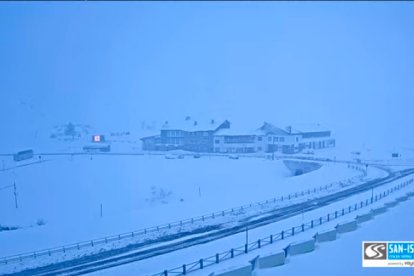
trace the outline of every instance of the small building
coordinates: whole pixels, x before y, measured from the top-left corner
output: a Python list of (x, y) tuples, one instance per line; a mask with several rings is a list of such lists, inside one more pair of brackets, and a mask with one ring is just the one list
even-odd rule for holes
[(110, 152), (111, 148), (112, 147), (108, 144), (90, 144), (92, 145), (87, 145), (83, 147), (83, 151), (85, 152), (92, 153), (106, 152)]
[(331, 131), (323, 127), (318, 124), (308, 124), (304, 125), (289, 126), (288, 129), (291, 134), (301, 135), (301, 140), (299, 146), (300, 150), (307, 149), (319, 149), (330, 148), (335, 147), (335, 139), (331, 135)]

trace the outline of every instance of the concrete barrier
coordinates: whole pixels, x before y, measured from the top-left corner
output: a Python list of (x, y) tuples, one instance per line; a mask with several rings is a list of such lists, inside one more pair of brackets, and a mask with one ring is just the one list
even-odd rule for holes
[(386, 202), (384, 205), (389, 208), (395, 207), (398, 203), (398, 201), (392, 201), (390, 202)]
[(373, 217), (373, 213), (371, 212), (363, 214), (360, 215), (357, 215), (355, 219), (356, 219), (357, 223), (360, 223), (365, 222), (372, 219)]
[(353, 231), (357, 229), (357, 221), (355, 220), (350, 221), (341, 223), (336, 226), (337, 233), (344, 233)]
[(260, 255), (257, 255), (256, 257), (249, 261), (249, 263), (251, 264), (251, 268), (253, 272), (258, 266), (258, 261), (260, 257)]
[(384, 207), (379, 207), (371, 210), (371, 213), (374, 215), (378, 215), (386, 212), (388, 208), (386, 207), (388, 206), (382, 206)]
[(212, 275), (217, 276), (251, 276), (252, 274), (252, 269), (251, 264), (249, 264), (247, 265), (234, 267), (218, 272), (216, 272)]
[(331, 230), (329, 230), (318, 232), (316, 233), (315, 238), (317, 242), (323, 242), (336, 240), (337, 232), (336, 228)]
[(279, 266), (284, 264), (286, 258), (284, 250), (274, 254), (261, 257), (260, 256), (257, 263), (257, 267), (260, 269), (265, 268), (269, 268)]
[(289, 255), (296, 255), (305, 253), (313, 251), (315, 248), (315, 238), (314, 240), (313, 238), (308, 240), (297, 242), (292, 243), (287, 247), (287, 251)]
[(402, 196), (397, 198), (394, 200), (401, 202), (401, 201), (405, 201), (409, 198), (406, 196)]

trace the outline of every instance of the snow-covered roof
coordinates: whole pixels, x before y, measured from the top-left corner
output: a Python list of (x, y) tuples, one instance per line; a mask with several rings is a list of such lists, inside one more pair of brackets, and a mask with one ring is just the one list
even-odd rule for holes
[(313, 124), (297, 124), (289, 126), (285, 129), (291, 128), (291, 133), (294, 134), (306, 133), (315, 132), (325, 132), (330, 131), (329, 129), (317, 123)]
[(194, 119), (190, 117), (186, 117), (184, 120), (180, 121), (173, 122), (165, 121), (161, 128), (161, 130), (176, 130), (193, 131), (191, 132), (198, 131), (207, 131), (211, 130), (213, 131), (215, 130), (226, 121), (224, 120), (217, 120), (213, 119), (207, 120), (200, 120)]
[(290, 134), (286, 131), (267, 122), (263, 122), (265, 123), (260, 127), (260, 130), (264, 132), (264, 134), (284, 135), (288, 135)]
[(271, 123), (264, 122), (259, 128), (258, 126), (260, 125), (258, 124), (254, 127), (249, 127), (238, 125), (230, 124), (230, 128), (228, 129), (221, 129), (219, 130), (214, 134), (219, 135), (265, 135), (269, 134), (280, 135), (289, 135), (289, 133), (284, 130), (274, 126), (275, 125), (269, 124)]

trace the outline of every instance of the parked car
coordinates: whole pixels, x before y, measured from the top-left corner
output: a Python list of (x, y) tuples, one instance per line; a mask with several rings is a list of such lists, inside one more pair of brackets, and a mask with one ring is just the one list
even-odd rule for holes
[(230, 154), (228, 157), (231, 159), (239, 159), (239, 156), (234, 154)]
[(197, 153), (192, 156), (195, 158), (200, 158), (201, 156), (201, 155)]
[(184, 155), (182, 154), (180, 154), (176, 157), (179, 159), (184, 159)]
[(165, 157), (165, 159), (176, 159), (176, 155), (170, 154), (166, 154)]
[(14, 161), (20, 161), (33, 158), (34, 153), (33, 150), (23, 150), (25, 151), (21, 151), (14, 154), (13, 157)]

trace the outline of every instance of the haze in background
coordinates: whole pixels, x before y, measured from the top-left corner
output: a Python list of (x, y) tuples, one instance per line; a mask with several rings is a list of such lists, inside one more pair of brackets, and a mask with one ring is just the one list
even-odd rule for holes
[(10, 3), (2, 2), (0, 6), (0, 130), (3, 150), (10, 145), (28, 144), (37, 130), (47, 130), (54, 125), (70, 122), (90, 124), (96, 128), (139, 130), (141, 120), (175, 121), (189, 115), (195, 118), (227, 118), (236, 123), (259, 126), (265, 120), (283, 127), (291, 123), (319, 123), (333, 129), (339, 145), (359, 145), (367, 144), (377, 147), (412, 146), (414, 139), (413, 119), (414, 115), (414, 3), (379, 2), (375, 3), (283, 3), (273, 2), (203, 3), (177, 2), (133, 3), (86, 2), (70, 3)]

